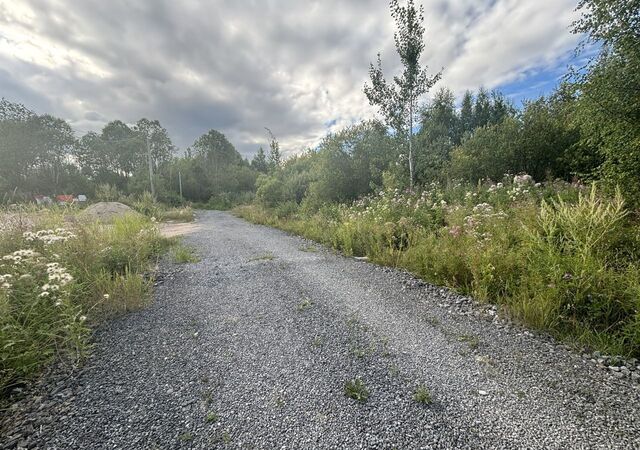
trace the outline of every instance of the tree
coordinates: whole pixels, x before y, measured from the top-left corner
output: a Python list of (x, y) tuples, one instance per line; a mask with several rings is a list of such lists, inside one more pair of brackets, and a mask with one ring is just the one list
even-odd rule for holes
[(251, 162), (251, 167), (255, 170), (261, 173), (267, 173), (269, 168), (265, 153), (262, 147), (260, 147)]
[(113, 158), (116, 172), (127, 179), (143, 164), (146, 163), (146, 148), (144, 140), (140, 135), (126, 124), (118, 119), (105, 125), (102, 130), (101, 134), (101, 138), (105, 145), (98, 149), (107, 153), (109, 158)]
[(364, 91), (371, 105), (378, 106), (388, 126), (392, 128), (400, 138), (408, 144), (408, 158), (410, 186), (413, 187), (414, 177), (413, 144), (414, 126), (414, 116), (417, 111), (417, 103), (420, 97), (428, 91), (441, 77), (441, 71), (430, 78), (427, 74), (426, 68), (422, 69), (419, 60), (425, 45), (423, 40), (424, 28), (422, 24), (424, 20), (424, 10), (422, 6), (416, 8), (413, 0), (409, 0), (405, 7), (399, 5), (398, 0), (391, 0), (390, 4), (391, 16), (395, 21), (397, 30), (394, 34), (395, 45), (404, 69), (401, 75), (393, 78), (393, 83), (388, 83), (384, 77), (380, 53), (378, 55), (377, 66), (371, 63), (369, 73), (372, 85), (365, 84)]
[(450, 153), (455, 144), (459, 139), (458, 135), (460, 128), (460, 118), (457, 113), (455, 105), (455, 95), (448, 89), (442, 88), (436, 92), (432, 101), (427, 104), (421, 111), (421, 127), (416, 137), (417, 145), (416, 157), (418, 169), (416, 173), (417, 180), (424, 183), (444, 178), (444, 173), (450, 159)]
[(464, 134), (472, 132), (474, 128), (473, 105), (473, 94), (470, 90), (466, 90), (463, 96), (461, 107), (460, 116), (460, 132), (456, 140), (456, 144), (459, 144)]
[(68, 123), (61, 119), (46, 114), (38, 115), (20, 104), (12, 103), (2, 99), (0, 103), (0, 169), (0, 175), (6, 188), (24, 191), (55, 192), (61, 187), (64, 175), (70, 172), (71, 164), (69, 157), (74, 151), (77, 143), (74, 133)]
[(140, 133), (144, 139), (148, 139), (151, 152), (151, 156), (153, 164), (156, 169), (163, 163), (169, 161), (176, 150), (166, 129), (162, 127), (159, 121), (142, 118), (134, 125), (134, 131)]
[(281, 165), (282, 161), (281, 160), (281, 155), (279, 149), (279, 143), (275, 136), (269, 128), (265, 127), (269, 135), (270, 140), (269, 143), (270, 150), (269, 157), (269, 166), (270, 170), (274, 170), (278, 169)]
[(582, 15), (573, 25), (573, 33), (586, 33), (587, 39), (583, 44), (594, 43), (600, 46), (600, 54), (585, 67), (572, 73), (574, 90), (578, 98), (574, 116), (581, 130), (581, 146), (588, 152), (590, 148), (596, 147), (604, 162), (597, 168), (597, 174), (605, 179), (612, 187), (618, 184), (632, 204), (640, 205), (640, 0), (581, 0), (577, 6)]
[(489, 124), (491, 116), (491, 104), (488, 92), (482, 86), (478, 92), (477, 97), (476, 95), (473, 111), (473, 129), (481, 127)]

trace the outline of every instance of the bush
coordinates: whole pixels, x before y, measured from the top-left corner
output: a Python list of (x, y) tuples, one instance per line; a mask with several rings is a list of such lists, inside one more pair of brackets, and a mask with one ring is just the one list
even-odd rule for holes
[(116, 186), (108, 184), (99, 184), (95, 190), (95, 197), (97, 201), (110, 202), (114, 202), (119, 201), (122, 197), (122, 193), (118, 190)]

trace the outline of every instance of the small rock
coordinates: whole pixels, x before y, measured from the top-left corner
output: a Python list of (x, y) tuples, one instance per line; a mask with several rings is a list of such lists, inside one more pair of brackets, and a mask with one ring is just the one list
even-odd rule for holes
[(483, 390), (479, 390), (478, 393), (479, 395), (483, 396), (487, 396), (488, 394), (488, 392)]

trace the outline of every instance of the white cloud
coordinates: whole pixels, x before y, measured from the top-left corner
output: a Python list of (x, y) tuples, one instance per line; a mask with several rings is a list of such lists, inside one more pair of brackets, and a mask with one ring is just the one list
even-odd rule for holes
[[(98, 128), (107, 120), (118, 118), (130, 122), (144, 116), (160, 119), (180, 146), (188, 145), (210, 127), (222, 131), (246, 155), (267, 142), (264, 126), (272, 127), (286, 152), (294, 152), (316, 144), (325, 133), (374, 114), (362, 92), (369, 64), (380, 51), (389, 77), (399, 69), (393, 46), (393, 27), (386, 0), (264, 1), (151, 1), (129, 2), (124, 0), (75, 2), (60, 0), (0, 0), (0, 95), (66, 118), (79, 132)], [(483, 85), (490, 88), (518, 79), (530, 71), (556, 65), (558, 59), (575, 46), (576, 38), (568, 32), (575, 4), (574, 0), (425, 0), (427, 47), (423, 60), (435, 71), (445, 66), (442, 84), (458, 92)]]

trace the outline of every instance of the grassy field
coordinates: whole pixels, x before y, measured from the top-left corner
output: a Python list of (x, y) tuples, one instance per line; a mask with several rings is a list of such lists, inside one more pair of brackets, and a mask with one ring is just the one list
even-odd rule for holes
[(70, 208), (37, 209), (23, 208), (3, 213), (0, 230), (0, 393), (8, 394), (14, 386), (20, 385), (39, 373), (44, 366), (56, 358), (62, 358), (72, 362), (79, 360), (86, 352), (92, 326), (109, 317), (142, 307), (150, 300), (152, 263), (172, 242), (161, 237), (155, 224), (149, 217), (137, 214), (125, 215), (108, 224), (99, 223), (82, 216), (77, 210)]
[(528, 180), (505, 179), (503, 183), (489, 183), (472, 186), (456, 183), (443, 186), (433, 184), (422, 191), (413, 193), (388, 190), (347, 205), (327, 205), (314, 212), (292, 202), (272, 208), (256, 205), (235, 208), (235, 213), (253, 222), (277, 227), (312, 239), (340, 250), (348, 255), (369, 257), (373, 262), (407, 269), (423, 279), (474, 296), (477, 300), (502, 305), (503, 311), (530, 327), (548, 331), (568, 342), (613, 354), (640, 355), (640, 228), (619, 194), (607, 196), (592, 187), (561, 182), (534, 184)]

